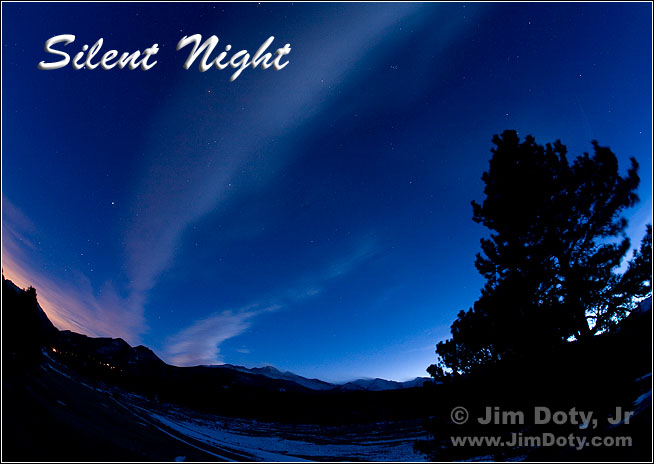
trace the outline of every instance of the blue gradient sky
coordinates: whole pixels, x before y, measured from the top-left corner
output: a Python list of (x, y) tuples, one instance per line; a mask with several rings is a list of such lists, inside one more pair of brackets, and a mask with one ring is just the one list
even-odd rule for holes
[[(435, 344), (446, 337), (457, 312), (473, 304), (483, 283), (472, 264), (484, 229), (473, 222), (470, 201), (482, 199), (481, 173), (488, 167), (492, 135), (511, 128), (544, 144), (560, 138), (573, 157), (591, 149), (592, 138), (614, 149), (624, 173), (631, 155), (641, 163), (640, 204), (629, 212), (629, 232), (636, 246), (652, 216), (651, 4), (210, 4), (3, 4), (3, 8), (2, 65), (2, 141), (3, 271), (21, 286), (34, 285), (46, 312), (57, 326), (97, 336), (124, 337), (130, 344), (147, 344), (166, 361), (181, 365), (228, 363), (250, 366), (269, 364), (304, 375), (338, 382), (364, 376), (405, 380), (422, 374), (435, 359)], [(253, 51), (272, 34), (274, 49), (290, 43), (289, 65), (281, 71), (247, 69), (232, 83), (229, 71), (182, 69), (188, 51), (174, 50), (181, 37), (197, 33), (219, 36), (220, 44)], [(64, 49), (72, 54), (103, 37), (105, 50), (134, 51), (158, 43), (157, 65), (150, 70), (37, 70), (45, 40), (57, 34), (76, 34), (76, 41)]]

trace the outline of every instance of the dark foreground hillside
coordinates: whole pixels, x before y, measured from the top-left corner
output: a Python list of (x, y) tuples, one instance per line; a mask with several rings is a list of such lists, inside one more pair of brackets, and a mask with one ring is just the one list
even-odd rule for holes
[(19, 375), (4, 373), (3, 390), (3, 414), (2, 423), (3, 461), (172, 461), (178, 456), (186, 456), (189, 461), (216, 461), (216, 456), (208, 453), (212, 450), (204, 445), (201, 449), (178, 440), (152, 425), (141, 421), (129, 411), (119, 407), (114, 403), (111, 393), (85, 386), (82, 380), (63, 366), (46, 361), (39, 368)]
[(219, 366), (176, 367), (166, 364), (145, 346), (132, 347), (121, 339), (94, 338), (71, 332), (56, 330), (38, 305), (35, 291), (22, 291), (8, 281), (4, 281), (3, 303), (5, 363), (8, 372), (19, 371), (44, 362), (43, 349), (48, 357), (67, 366), (92, 383), (103, 383), (137, 393), (156, 402), (170, 402), (207, 412), (230, 416), (291, 422), (307, 422), (333, 424), (427, 417), (424, 406), (430, 395), (422, 388), (381, 391), (316, 391), (289, 380), (279, 379)]
[[(651, 460), (651, 358), (651, 300), (629, 316), (613, 334), (594, 337), (588, 344), (571, 343), (527, 363), (499, 365), (494, 370), (445, 384), (386, 391), (315, 391), (293, 382), (231, 369), (206, 367), (182, 368), (167, 365), (145, 347), (132, 347), (120, 339), (92, 338), (54, 328), (38, 305), (34, 289), (21, 290), (3, 279), (3, 412), (2, 423), (3, 461), (171, 461), (177, 459), (200, 461), (280, 461), (300, 459), (319, 461), (413, 461), (430, 457), (436, 460), (607, 460), (614, 461)], [(587, 430), (573, 424), (536, 426), (531, 424), (490, 426), (475, 424), (455, 425), (451, 417), (452, 408), (464, 406), (473, 418), (482, 417), (487, 406), (523, 412), (540, 405), (565, 412), (574, 408), (606, 418), (618, 407), (635, 412), (630, 422)], [(604, 447), (576, 449), (572, 446), (452, 446), (451, 436), (499, 436), (507, 439), (511, 433), (630, 437), (632, 441), (629, 447)]]
[[(105, 461), (171, 461), (178, 457), (198, 461), (235, 460), (284, 460), (290, 450), (311, 460), (414, 460), (422, 458), (412, 450), (415, 439), (426, 437), (423, 424), (426, 413), (423, 406), (431, 394), (422, 388), (384, 391), (314, 391), (292, 382), (234, 370), (208, 367), (183, 368), (167, 365), (145, 347), (131, 347), (121, 339), (92, 338), (55, 328), (40, 308), (33, 289), (21, 290), (3, 279), (3, 459), (15, 461)], [(231, 444), (235, 437), (228, 437), (220, 445), (188, 435), (187, 430), (175, 428), (172, 415), (185, 414), (184, 421), (201, 420), (203, 424), (221, 423), (226, 430), (240, 429), (242, 434), (270, 434), (260, 429), (272, 430), (286, 449), (265, 451), (256, 443), (249, 448)], [(379, 439), (383, 442), (378, 449), (374, 446)], [(265, 428), (262, 421), (273, 421)], [(350, 444), (359, 441), (358, 448)]]
[[(458, 379), (438, 388), (442, 401), (433, 409), (428, 428), (434, 438), (417, 445), (436, 460), (461, 460), (475, 457), (486, 460), (592, 461), (652, 461), (652, 300), (646, 300), (622, 322), (616, 331), (592, 337), (584, 343), (572, 342), (525, 360), (502, 363), (476, 375)], [(510, 442), (512, 437), (541, 437), (546, 434), (564, 440), (573, 435), (573, 444), (561, 446), (520, 445), (516, 446), (453, 446), (451, 436), (497, 437)], [(476, 418), (485, 418), (489, 407), (494, 411), (524, 412), (524, 424), (482, 424)], [(536, 423), (536, 408), (546, 408), (553, 413), (560, 412), (561, 422)], [(465, 407), (470, 419), (461, 425), (453, 423), (450, 412), (457, 407)], [(607, 420), (615, 416), (617, 408), (634, 414), (628, 420), (612, 425)], [(592, 413), (597, 422), (596, 426), (584, 427), (579, 412)], [(594, 437), (612, 444), (596, 446), (589, 444)], [(623, 445), (614, 444), (623, 437), (629, 440)], [(576, 444), (579, 439), (586, 439), (586, 446)]]

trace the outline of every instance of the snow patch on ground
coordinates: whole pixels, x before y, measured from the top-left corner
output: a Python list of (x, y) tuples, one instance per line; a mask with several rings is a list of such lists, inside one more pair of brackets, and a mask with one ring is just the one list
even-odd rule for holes
[(403, 423), (383, 423), (360, 426), (335, 427), (303, 424), (283, 424), (205, 415), (175, 408), (154, 411), (131, 404), (160, 424), (180, 434), (211, 446), (225, 449), (251, 456), (253, 460), (272, 461), (303, 461), (307, 460), (352, 461), (425, 461), (425, 456), (414, 451), (413, 445), (416, 440), (426, 438), (426, 434), (417, 422)]
[(69, 379), (72, 379), (69, 375), (55, 368), (55, 367), (48, 363), (48, 364), (44, 365), (49, 369), (60, 374), (61, 375)]

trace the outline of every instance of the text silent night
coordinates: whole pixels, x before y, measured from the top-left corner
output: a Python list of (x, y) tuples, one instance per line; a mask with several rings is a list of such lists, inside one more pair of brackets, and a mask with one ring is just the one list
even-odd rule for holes
[[(288, 65), (288, 60), (282, 62), (282, 58), (288, 55), (292, 51), (289, 43), (273, 52), (266, 52), (274, 40), (274, 36), (270, 36), (257, 50), (252, 56), (247, 50), (240, 50), (227, 58), (232, 48), (229, 44), (225, 46), (224, 50), (213, 58), (211, 56), (219, 41), (218, 37), (213, 35), (203, 42), (201, 34), (196, 34), (189, 36), (184, 36), (177, 44), (178, 51), (189, 45), (193, 45), (183, 65), (187, 71), (200, 56), (198, 67), (201, 73), (213, 68), (221, 70), (230, 67), (235, 69), (229, 80), (233, 82), (247, 67), (266, 69), (271, 67), (277, 72)], [(100, 56), (100, 51), (103, 45), (103, 38), (98, 39), (90, 49), (86, 43), (71, 61), (69, 53), (54, 47), (61, 44), (65, 47), (75, 41), (75, 36), (71, 34), (63, 34), (52, 37), (45, 42), (44, 49), (46, 53), (57, 55), (61, 57), (58, 61), (52, 62), (41, 61), (38, 65), (39, 70), (54, 70), (63, 68), (70, 63), (75, 70), (100, 68), (106, 70), (114, 68), (135, 70), (140, 69), (146, 71), (154, 67), (158, 62), (152, 59), (159, 51), (158, 44), (154, 44), (143, 51), (125, 52), (121, 54), (116, 49), (108, 50)]]

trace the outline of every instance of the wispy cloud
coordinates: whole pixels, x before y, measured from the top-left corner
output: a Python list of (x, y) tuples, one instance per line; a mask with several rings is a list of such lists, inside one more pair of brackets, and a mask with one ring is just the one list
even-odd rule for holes
[(225, 341), (242, 334), (250, 327), (254, 317), (265, 312), (276, 311), (282, 307), (275, 305), (264, 307), (254, 304), (237, 310), (226, 310), (200, 320), (168, 339), (166, 351), (166, 357), (168, 361), (176, 365), (183, 366), (222, 364), (223, 359), (220, 353), (220, 345)]
[[(117, 290), (108, 282), (97, 290), (83, 274), (64, 279), (51, 275), (33, 260), (35, 243), (29, 232), (28, 222), (15, 207), (11, 219), (3, 221), (3, 265), (6, 274), (16, 279), (18, 285), (33, 285), (38, 288), (42, 303), (57, 326), (93, 335), (120, 336), (134, 344), (147, 329), (143, 304), (163, 273), (170, 268), (177, 253), (183, 253), (182, 236), (187, 229), (209, 213), (218, 211), (236, 196), (264, 187), (271, 179), (275, 170), (289, 162), (302, 134), (323, 109), (334, 103), (335, 93), (326, 90), (362, 78), (366, 73), (357, 66), (362, 57), (381, 53), (391, 40), (388, 33), (398, 24), (421, 24), (426, 20), (419, 5), (372, 7), (346, 19), (338, 13), (318, 27), (312, 24), (300, 34), (305, 44), (321, 43), (320, 53), (304, 54), (305, 59), (296, 61), (273, 91), (267, 86), (257, 86), (254, 80), (238, 82), (247, 98), (224, 102), (213, 111), (232, 105), (240, 109), (216, 124), (215, 114), (208, 109), (204, 115), (197, 112), (198, 104), (207, 109), (206, 97), (188, 89), (198, 83), (191, 79), (188, 87), (179, 89), (178, 97), (162, 103), (160, 114), (151, 121), (142, 144), (147, 152), (142, 172), (137, 177), (144, 180), (134, 191), (125, 236), (125, 272), (130, 286)], [(230, 329), (217, 330), (203, 348), (184, 345), (181, 333), (170, 355), (185, 362), (220, 359), (214, 347), (247, 329), (257, 311), (242, 310), (231, 312), (220, 311), (186, 329), (210, 332), (222, 323)], [(326, 282), (349, 272), (374, 251), (362, 247), (358, 253), (331, 264), (288, 289), (279, 299), (292, 302), (314, 297), (322, 292)], [(237, 192), (232, 187), (245, 167), (258, 166), (256, 174), (244, 180), (245, 187)]]
[[(212, 122), (212, 115), (197, 115), (197, 93), (181, 89), (179, 103), (164, 106), (161, 116), (152, 124), (151, 137), (147, 142), (150, 159), (144, 173), (144, 181), (135, 193), (131, 226), (127, 235), (127, 266), (132, 292), (144, 294), (154, 287), (161, 273), (170, 267), (180, 247), (180, 240), (184, 232), (206, 214), (217, 211), (238, 194), (246, 193), (247, 189), (260, 189), (269, 181), (275, 169), (289, 161), (298, 137), (293, 136), (306, 127), (319, 114), (330, 94), (325, 89), (342, 84), (352, 74), (362, 72), (355, 64), (374, 47), (382, 48), (388, 29), (410, 17), (417, 21), (419, 7), (410, 5), (401, 8), (381, 6), (361, 13), (366, 18), (347, 18), (352, 27), (345, 27), (342, 16), (335, 16), (318, 27), (313, 24), (303, 34), (305, 43), (322, 43), (319, 55), (304, 55), (304, 59), (293, 63), (294, 68), (272, 91), (267, 87), (244, 82), (238, 85), (251, 85), (242, 91), (249, 97), (238, 101), (239, 110), (218, 125)], [(237, 193), (233, 188), (245, 166), (259, 166), (256, 174), (240, 183), (248, 184)], [(191, 121), (177, 117), (171, 122), (170, 114), (195, 114)], [(237, 103), (224, 101), (221, 109)], [(271, 139), (286, 141), (271, 146)], [(333, 30), (344, 31), (334, 37)], [(162, 130), (168, 135), (161, 139)], [(261, 112), (261, 108), (275, 109)], [(200, 101), (207, 101), (204, 94)], [(338, 267), (332, 271), (337, 275)]]
[(312, 271), (308, 271), (305, 276), (298, 281), (280, 296), (291, 302), (299, 302), (308, 298), (316, 297), (322, 293), (326, 284), (351, 272), (360, 265), (375, 256), (379, 251), (379, 245), (376, 239), (371, 235), (363, 235), (350, 252), (329, 262), (324, 266)]
[(13, 203), (3, 196), (2, 201), (3, 216), (2, 229), (2, 267), (4, 276), (23, 289), (31, 285), (37, 289), (39, 303), (55, 326), (63, 330), (70, 330), (93, 336), (120, 337), (132, 344), (138, 344), (145, 327), (143, 312), (143, 301), (134, 294), (126, 298), (121, 297), (110, 281), (106, 282), (96, 292), (87, 276), (69, 269), (65, 278), (39, 266), (37, 257), (43, 252), (40, 244), (44, 240), (31, 222)]
[[(220, 346), (226, 341), (245, 333), (255, 321), (256, 317), (262, 314), (279, 311), (291, 305), (320, 295), (329, 281), (352, 272), (360, 265), (373, 257), (379, 249), (373, 240), (366, 239), (349, 255), (336, 260), (313, 272), (309, 278), (305, 278), (288, 289), (281, 291), (266, 300), (271, 302), (256, 302), (235, 310), (225, 310), (214, 312), (211, 316), (197, 321), (168, 339), (163, 350), (163, 356), (170, 363), (181, 366), (223, 364), (224, 359), (220, 352)], [(246, 353), (250, 350), (239, 349), (239, 353)]]
[[(209, 114), (203, 121), (194, 105), (198, 102), (163, 105), (164, 110), (150, 127), (151, 137), (144, 141), (150, 156), (142, 174), (144, 180), (133, 194), (133, 203), (126, 235), (125, 265), (129, 286), (121, 295), (108, 282), (96, 293), (89, 279), (80, 274), (73, 277), (59, 278), (41, 267), (37, 257), (36, 227), (15, 207), (3, 197), (3, 266), (6, 275), (20, 285), (37, 287), (42, 304), (57, 327), (91, 335), (120, 336), (133, 343), (147, 330), (143, 307), (148, 295), (181, 248), (180, 241), (184, 232), (206, 214), (217, 210), (234, 196), (231, 185), (244, 167), (260, 158), (262, 151), (266, 151), (265, 164), (256, 175), (257, 183), (249, 188), (260, 188), (266, 183), (274, 169), (288, 162), (292, 147), (279, 145), (274, 153), (268, 146), (271, 138), (293, 140), (292, 135), (306, 125), (319, 112), (326, 95), (325, 86), (340, 84), (349, 72), (358, 72), (354, 63), (382, 37), (385, 30), (402, 19), (396, 8), (379, 7), (371, 11), (364, 22), (351, 17), (352, 27), (346, 27), (343, 34), (321, 47), (321, 53), (305, 63), (296, 63), (291, 80), (273, 93), (267, 86), (254, 87), (248, 98), (247, 109), (234, 114), (225, 124), (216, 125)], [(290, 298), (313, 297), (322, 290), (303, 284)], [(319, 29), (312, 27), (304, 33), (316, 40), (330, 32), (334, 24), (325, 24)], [(231, 316), (233, 330), (244, 327), (247, 317), (241, 312)], [(336, 276), (345, 271), (348, 263), (335, 263), (330, 275)], [(417, 7), (404, 7), (405, 16), (416, 12)], [(178, 114), (195, 114), (192, 123)], [(261, 107), (275, 109), (271, 112), (261, 111)], [(180, 95), (189, 93), (187, 89), (180, 89)], [(322, 76), (307, 80), (307, 76)]]

